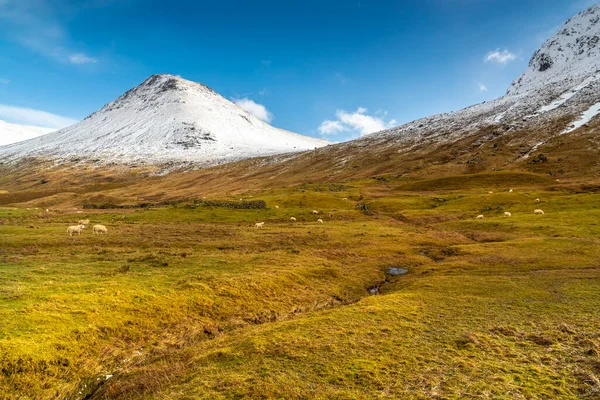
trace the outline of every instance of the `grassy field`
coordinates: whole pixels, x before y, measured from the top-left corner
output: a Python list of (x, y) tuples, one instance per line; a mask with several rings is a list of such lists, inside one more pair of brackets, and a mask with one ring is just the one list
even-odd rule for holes
[[(29, 209), (24, 206), (0, 208), (0, 399), (140, 399), (321, 398), (344, 399), (383, 398), (505, 398), (509, 399), (600, 398), (600, 194), (592, 190), (576, 190), (541, 175), (499, 173), (407, 182), (400, 179), (366, 179), (335, 184), (307, 184), (286, 188), (252, 192), (252, 200), (266, 200), (267, 209), (240, 210), (183, 203), (167, 207), (119, 210)], [(93, 235), (89, 226), (81, 236), (68, 237), (65, 228), (83, 218), (108, 226), (108, 235)], [(250, 198), (250, 193), (224, 194), (210, 199), (234, 202)], [(385, 271), (393, 266), (408, 269), (407, 275), (391, 276)], [(265, 229), (254, 229), (254, 222), (266, 221)], [(535, 208), (544, 209), (545, 215), (533, 215)], [(513, 218), (503, 218), (504, 211), (511, 211)]]

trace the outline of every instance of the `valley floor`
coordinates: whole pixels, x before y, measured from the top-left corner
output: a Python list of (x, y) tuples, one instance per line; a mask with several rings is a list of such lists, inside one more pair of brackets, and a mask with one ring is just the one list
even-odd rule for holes
[[(265, 200), (267, 209), (233, 209), (186, 202), (152, 208), (87, 210), (0, 207), (0, 398), (13, 399), (182, 399), (281, 398), (306, 399), (423, 398), (591, 399), (600, 397), (600, 194), (592, 184), (582, 191), (545, 181), (532, 174), (503, 173), (407, 182), (391, 179), (367, 179), (337, 184), (306, 184), (289, 188), (211, 198), (224, 201)], [(65, 228), (86, 217), (92, 220), (81, 236), (68, 237)], [(108, 226), (108, 235), (93, 235), (90, 226), (99, 223)], [(408, 274), (394, 277), (385, 272), (392, 267), (407, 268)], [(545, 215), (533, 215), (536, 208), (544, 209)], [(264, 230), (252, 227), (265, 220)]]

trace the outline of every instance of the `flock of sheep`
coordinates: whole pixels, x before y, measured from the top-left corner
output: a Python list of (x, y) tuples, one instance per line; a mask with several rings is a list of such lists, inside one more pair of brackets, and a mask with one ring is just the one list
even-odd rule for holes
[[(74, 234), (81, 235), (81, 233), (90, 222), (90, 219), (84, 220), (79, 220), (77, 225), (67, 227), (67, 232), (69, 236), (73, 236)], [(93, 226), (93, 230), (94, 234), (107, 234), (107, 228), (103, 225), (98, 224)], [(261, 222), (255, 223), (254, 227), (258, 229), (264, 228), (265, 222)], [(534, 210), (534, 214), (539, 215), (543, 215), (544, 211), (540, 209)], [(505, 212), (503, 216), (508, 218), (512, 217), (512, 212)], [(312, 210), (310, 214), (318, 215), (320, 212), (316, 210)], [(315, 221), (319, 224), (323, 224), (325, 222), (320, 218)], [(476, 219), (483, 219), (485, 215), (481, 214), (476, 217)], [(298, 220), (294, 217), (290, 217), (290, 222), (295, 222)], [(540, 204), (540, 199), (536, 197), (535, 202)], [(513, 193), (513, 189), (509, 189), (509, 193)], [(280, 207), (275, 206), (276, 210)], [(488, 193), (493, 194), (493, 191)], [(344, 200), (348, 200), (345, 197)]]
[[(258, 222), (260, 223), (255, 223), (255, 228), (260, 229), (264, 228), (265, 222)], [(316, 215), (320, 214), (320, 212), (316, 210), (312, 210), (311, 213), (311, 214)], [(324, 223), (323, 219), (319, 218), (316, 222), (319, 224), (324, 224)], [(294, 217), (290, 217), (290, 221), (292, 222), (296, 222), (298, 220)], [(279, 209), (278, 205), (274, 207), (277, 209)]]
[[(71, 236), (76, 235), (74, 234), (80, 235), (83, 230), (90, 222), (89, 218), (85, 220), (79, 220), (77, 225), (67, 227), (67, 233)], [(108, 230), (104, 225), (98, 225), (93, 225), (93, 234), (106, 234)]]
[[(535, 215), (543, 215), (545, 214), (543, 210), (539, 209), (535, 209), (534, 212)], [(504, 217), (508, 218), (512, 217), (512, 213), (510, 212), (505, 212), (504, 215)], [(485, 215), (481, 214), (477, 216), (476, 219), (483, 219)], [(535, 203), (540, 203), (541, 200), (539, 198), (535, 198)], [(510, 189), (508, 193), (513, 193), (513, 189)], [(493, 192), (488, 192), (489, 194), (493, 194)]]

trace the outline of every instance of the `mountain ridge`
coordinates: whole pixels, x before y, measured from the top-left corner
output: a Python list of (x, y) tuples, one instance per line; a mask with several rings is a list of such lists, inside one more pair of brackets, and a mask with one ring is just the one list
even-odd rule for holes
[[(362, 157), (366, 147), (372, 152), (395, 148), (398, 152), (407, 153), (412, 149), (425, 146), (449, 146), (467, 138), (482, 135), (475, 141), (481, 145), (504, 136), (519, 147), (518, 159), (525, 159), (554, 137), (572, 133), (595, 118), (600, 111), (600, 2), (572, 17), (534, 53), (525, 72), (514, 80), (504, 96), (454, 112), (435, 115), (414, 121), (351, 141), (328, 146), (321, 151), (332, 154), (345, 154), (336, 165), (346, 165), (349, 161)], [(162, 162), (184, 162), (204, 166), (256, 156), (269, 156), (287, 152), (275, 150), (262, 152), (244, 151), (233, 154), (225, 146), (217, 156), (208, 154), (214, 149), (205, 144), (215, 141), (214, 132), (220, 130), (220, 125), (205, 130), (184, 119), (176, 126), (167, 126), (172, 134), (164, 144), (166, 151), (157, 158)], [(153, 75), (138, 87), (131, 90), (87, 118), (82, 123), (126, 107), (135, 107), (138, 112), (158, 113), (152, 107), (156, 97), (163, 93), (185, 93), (192, 88), (197, 92), (209, 96), (220, 96), (206, 86), (168, 75)], [(275, 129), (240, 109), (236, 109), (234, 117), (246, 119), (249, 124), (262, 129)], [(292, 135), (287, 137), (308, 139), (310, 146), (292, 148), (292, 151), (312, 150), (328, 143), (316, 139), (294, 136), (287, 131), (276, 130)], [(209, 161), (202, 163), (192, 157), (186, 157), (184, 149), (202, 147), (208, 148), (203, 157)], [(140, 161), (140, 155), (153, 155), (141, 148), (120, 157), (119, 162)], [(167, 102), (176, 110), (186, 99), (176, 96)], [(284, 162), (291, 158), (275, 156), (269, 162)], [(129, 136), (147, 132), (143, 129), (126, 132)], [(7, 154), (7, 148), (0, 148), (0, 155)], [(164, 120), (170, 116), (162, 110)], [(201, 128), (190, 135), (192, 128)], [(130, 155), (138, 151), (138, 157)], [(460, 153), (468, 150), (455, 149)]]

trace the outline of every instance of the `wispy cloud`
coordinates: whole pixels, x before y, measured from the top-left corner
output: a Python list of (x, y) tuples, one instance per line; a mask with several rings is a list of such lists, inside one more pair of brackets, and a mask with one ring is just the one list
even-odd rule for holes
[(487, 86), (480, 82), (481, 83), (478, 83), (479, 90), (482, 92), (487, 92), (488, 90)]
[(266, 89), (263, 89), (258, 92), (260, 96), (269, 95), (271, 93), (268, 89), (264, 88)]
[[(49, 0), (0, 0), (0, 24), (2, 28), (0, 35), (27, 48), (31, 51), (62, 63), (68, 63), (79, 65), (94, 63), (99, 60), (75, 49), (65, 25), (59, 17), (59, 11), (66, 7), (70, 13), (72, 7), (67, 7), (68, 3), (56, 2)], [(79, 5), (84, 8), (96, 5), (86, 2)]]
[(257, 103), (250, 99), (246, 97), (247, 98), (233, 99), (233, 102), (241, 108), (246, 111), (263, 121), (269, 123), (273, 120), (273, 114), (263, 105)]
[(74, 64), (81, 64), (96, 63), (98, 60), (96, 58), (90, 57), (83, 53), (78, 53), (69, 56), (69, 61)]
[(272, 63), (272, 61), (270, 60), (261, 60), (261, 65), (265, 66), (266, 67), (270, 67)]
[(506, 64), (517, 59), (517, 56), (506, 49), (502, 51), (496, 48), (496, 50), (488, 53), (484, 58), (485, 62), (496, 62), (502, 64)]
[[(11, 83), (11, 80), (4, 78), (0, 78), (0, 84), (6, 85)], [(1, 1), (3, 0), (0, 0)]]
[(26, 108), (0, 104), (0, 119), (13, 123), (50, 128), (58, 129), (75, 124), (78, 120), (54, 114), (44, 111)]
[(392, 127), (396, 124), (396, 120), (385, 121), (385, 117), (387, 116), (387, 112), (379, 111), (374, 115), (369, 115), (367, 109), (363, 107), (359, 107), (355, 112), (349, 112), (339, 109), (336, 112), (336, 120), (327, 120), (323, 121), (317, 130), (322, 136), (329, 136), (345, 132), (352, 132), (356, 133), (360, 136), (364, 136), (376, 132)]

